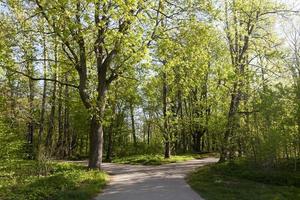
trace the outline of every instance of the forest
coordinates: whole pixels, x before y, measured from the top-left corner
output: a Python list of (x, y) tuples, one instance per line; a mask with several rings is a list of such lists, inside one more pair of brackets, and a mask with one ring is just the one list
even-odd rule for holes
[(93, 0), (0, 0), (0, 199), (92, 199), (110, 182), (109, 163), (176, 166), (194, 160), (208, 163), (189, 173), (186, 179), (191, 188), (207, 200), (228, 199), (300, 199), (300, 3), (292, 0)]

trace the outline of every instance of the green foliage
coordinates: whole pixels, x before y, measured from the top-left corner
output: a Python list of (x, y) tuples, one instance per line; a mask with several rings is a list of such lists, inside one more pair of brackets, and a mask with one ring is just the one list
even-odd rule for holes
[[(156, 154), (161, 154), (159, 153), (163, 152), (163, 146), (160, 140), (156, 142), (152, 139), (151, 144), (149, 144), (149, 145), (143, 142), (140, 142), (136, 144), (136, 145), (129, 141), (121, 147), (115, 147), (114, 152), (114, 156), (118, 158), (130, 156), (133, 156), (143, 154), (151, 155)], [(115, 137), (118, 138), (118, 136)]]
[(258, 168), (244, 161), (240, 161), (240, 162), (217, 164), (204, 167), (189, 175), (188, 182), (194, 190), (200, 193), (203, 198), (210, 200), (233, 199), (249, 200), (254, 199), (260, 200), (269, 199), (283, 199), (292, 200), (300, 198), (300, 189), (299, 185), (300, 179), (300, 173), (288, 170), (289, 169), (273, 170), (262, 168)]
[(114, 163), (129, 164), (133, 164), (152, 165), (159, 165), (163, 164), (180, 162), (193, 159), (193, 157), (191, 156), (173, 156), (169, 159), (164, 159), (164, 156), (162, 155), (154, 155), (149, 154), (145, 155), (140, 155), (117, 158), (113, 160)]
[[(246, 145), (248, 158), (254, 160), (259, 165), (271, 168), (277, 165), (282, 158), (288, 161), (290, 157), (298, 158), (295, 156), (296, 152), (295, 145), (297, 145), (298, 137), (298, 132), (296, 124), (297, 117), (295, 117), (298, 105), (293, 102), (294, 96), (291, 87), (280, 84), (276, 84), (273, 88), (265, 88), (260, 94), (259, 101), (254, 101), (251, 109), (259, 111), (248, 118), (249, 122), (253, 124), (252, 131), (245, 129), (240, 129), (240, 135), (242, 135)], [(240, 124), (244, 125), (245, 122), (241, 121)], [(246, 136), (244, 133), (245, 131), (249, 133)]]
[(22, 148), (24, 145), (24, 141), (23, 143), (22, 138), (18, 137), (18, 134), (16, 134), (16, 130), (9, 128), (5, 122), (0, 118), (0, 147), (1, 145), (0, 152), (0, 160), (13, 159), (22, 157)]
[(216, 154), (215, 154), (209, 153), (211, 154), (189, 154), (179, 155), (175, 155), (168, 159), (165, 159), (163, 155), (159, 154), (153, 154), (137, 155), (124, 157), (112, 159), (114, 160), (112, 162), (116, 163), (125, 164), (132, 164), (151, 165), (159, 165), (171, 163), (175, 163), (182, 162), (195, 159), (199, 159), (211, 156), (216, 156)]
[(0, 199), (6, 200), (15, 200), (24, 199), (33, 200), (56, 199), (76, 199), (78, 200), (89, 199), (99, 192), (105, 185), (107, 178), (106, 174), (98, 170), (87, 170), (85, 166), (79, 164), (75, 164), (64, 162), (59, 163), (57, 162), (49, 164), (49, 174), (46, 176), (42, 176), (38, 174), (40, 165), (35, 161), (13, 160), (5, 162), (1, 162), (0, 171)]

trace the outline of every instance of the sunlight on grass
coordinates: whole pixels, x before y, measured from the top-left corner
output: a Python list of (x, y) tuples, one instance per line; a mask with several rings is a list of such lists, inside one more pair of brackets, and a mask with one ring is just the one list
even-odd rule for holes
[(15, 160), (4, 163), (1, 163), (0, 170), (0, 200), (17, 200), (21, 199), (36, 200), (50, 199), (81, 200), (89, 199), (99, 192), (106, 184), (107, 176), (104, 172), (97, 170), (87, 170), (85, 166), (68, 163), (50, 163), (48, 167), (49, 173), (48, 175), (39, 175), (37, 167), (38, 166), (36, 161)]
[(112, 161), (113, 163), (128, 164), (133, 164), (152, 165), (159, 165), (171, 163), (175, 163), (182, 162), (190, 160), (197, 159), (205, 158), (210, 156), (215, 157), (218, 155), (214, 153), (208, 153), (206, 154), (193, 154), (175, 155), (170, 157), (172, 158), (166, 159), (165, 159), (163, 155), (138, 155), (128, 156), (120, 158), (116, 158)]

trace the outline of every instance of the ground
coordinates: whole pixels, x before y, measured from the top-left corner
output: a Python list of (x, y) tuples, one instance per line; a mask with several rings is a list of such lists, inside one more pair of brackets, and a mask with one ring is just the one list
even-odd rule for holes
[[(40, 163), (35, 161), (13, 160), (5, 162), (0, 162), (0, 200), (13, 200), (26, 199), (31, 200), (60, 199), (65, 200), (70, 199), (85, 200), (93, 198), (95, 200), (157, 200), (222, 200), (226, 199), (239, 200), (293, 200), (300, 199), (300, 170), (295, 168), (293, 163), (284, 162), (277, 168), (267, 167), (263, 165), (258, 165), (246, 160), (242, 159), (230, 162), (216, 164), (219, 158), (211, 157), (199, 159), (185, 160), (190, 156), (179, 157), (161, 162), (161, 156), (151, 157), (142, 155), (127, 158), (123, 158), (119, 161), (135, 164), (135, 165), (112, 163), (103, 163), (103, 169), (110, 175), (109, 179), (104, 171), (94, 170), (86, 170), (87, 161), (48, 161), (45, 163)], [(137, 163), (143, 163), (148, 165), (140, 165)], [(108, 184), (105, 188), (105, 186), (108, 179)]]
[(163, 200), (182, 200), (186, 199), (191, 200), (203, 200), (200, 196), (189, 187), (185, 180), (186, 174), (197, 168), (217, 161), (219, 159), (213, 158), (207, 158), (203, 159), (197, 159), (179, 163), (174, 163), (157, 166), (129, 165), (109, 163), (103, 163), (103, 169), (108, 172), (111, 176), (110, 182), (100, 195), (95, 198), (97, 200), (156, 200), (154, 199)]

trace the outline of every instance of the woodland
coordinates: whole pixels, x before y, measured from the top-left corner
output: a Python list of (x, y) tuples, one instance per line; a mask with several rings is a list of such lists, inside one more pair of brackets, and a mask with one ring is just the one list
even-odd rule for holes
[[(212, 174), (260, 183), (286, 187), (278, 198), (266, 196), (251, 199), (300, 199), (300, 29), (299, 24), (300, 8), (288, 1), (264, 0), (50, 0), (0, 0), (0, 199), (80, 199), (89, 199), (104, 186), (108, 176), (101, 168), (104, 162), (114, 162), (134, 164), (160, 164), (182, 161), (203, 156), (219, 157), (219, 162), (190, 176), (188, 181), (193, 188), (208, 186)], [(203, 191), (205, 199), (223, 199), (215, 193), (224, 191), (211, 182), (209, 186), (211, 192)], [(70, 161), (87, 160), (87, 169)], [(228, 196), (228, 199), (247, 199), (246, 197)], [(279, 188), (262, 190), (271, 194)], [(206, 178), (206, 185), (199, 182), (201, 176)]]

